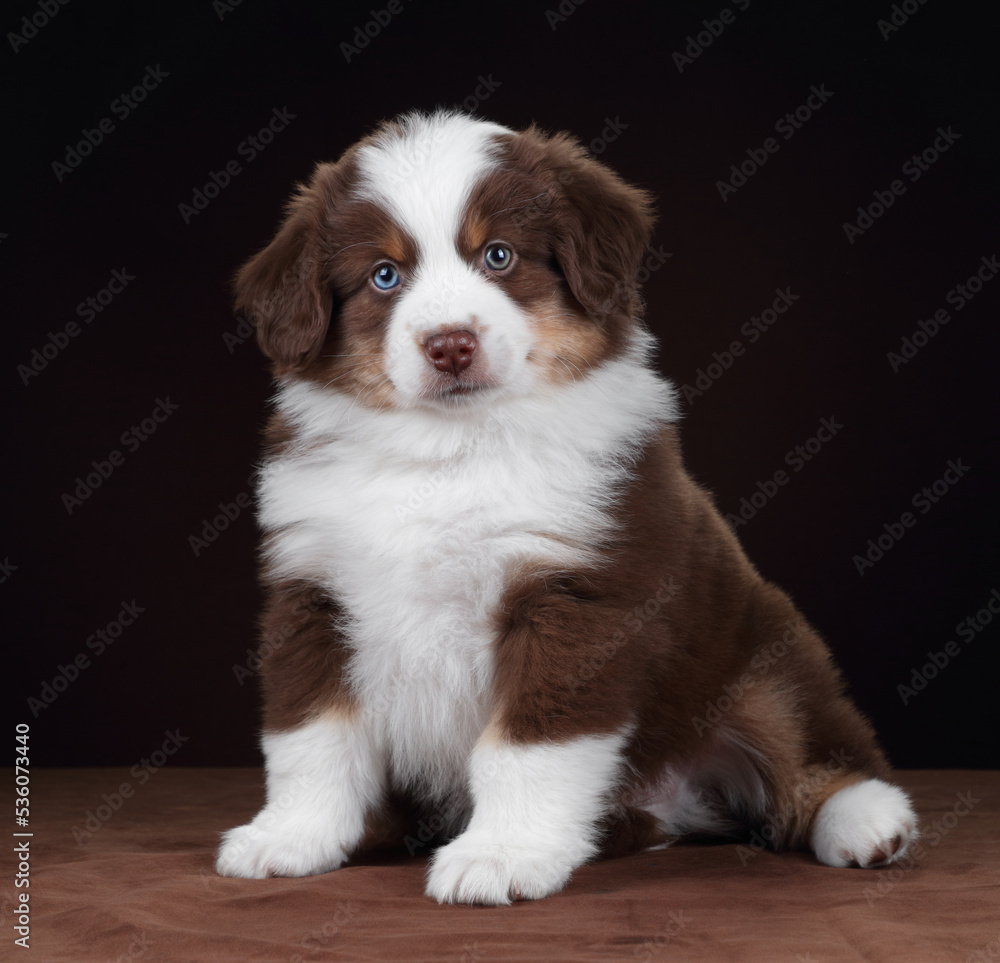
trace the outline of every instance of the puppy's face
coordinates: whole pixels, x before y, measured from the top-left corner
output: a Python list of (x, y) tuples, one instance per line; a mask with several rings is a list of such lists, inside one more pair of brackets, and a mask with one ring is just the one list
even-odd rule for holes
[(286, 220), (274, 241), (243, 268), (237, 279), (237, 308), (256, 322), (261, 347), (274, 360), (277, 377), (301, 377), (355, 397), (370, 407), (453, 409), (483, 404), (585, 376), (588, 369), (625, 349), (639, 309), (635, 277), (652, 222), (646, 197), (590, 158), (567, 136), (547, 137), (532, 129), (517, 135), (493, 124), (439, 115), (410, 115), (386, 125), (346, 153), (337, 164), (323, 164), (290, 203)]

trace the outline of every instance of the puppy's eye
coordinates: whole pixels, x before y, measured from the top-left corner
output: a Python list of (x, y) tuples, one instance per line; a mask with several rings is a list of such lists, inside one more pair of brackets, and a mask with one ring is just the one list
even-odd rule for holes
[(495, 272), (501, 272), (507, 270), (513, 261), (513, 251), (508, 247), (501, 244), (491, 244), (486, 250), (484, 254), (484, 262), (487, 268)]
[(401, 280), (398, 270), (390, 264), (384, 264), (376, 268), (372, 276), (372, 281), (376, 288), (380, 290), (387, 291), (392, 289), (399, 285)]

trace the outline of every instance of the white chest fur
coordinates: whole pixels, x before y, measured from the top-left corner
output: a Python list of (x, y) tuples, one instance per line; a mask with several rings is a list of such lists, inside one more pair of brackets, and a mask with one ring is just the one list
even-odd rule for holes
[(464, 413), (451, 421), (439, 412), (404, 411), (372, 412), (339, 395), (300, 384), (284, 386), (277, 404), (299, 431), (300, 446), (264, 467), (260, 484), (261, 523), (275, 537), (269, 559), (277, 576), (307, 578), (326, 586), (346, 614), (341, 626), (354, 650), (350, 679), (395, 780), (437, 799), (462, 791), (467, 756), (486, 723), (496, 611), (511, 565), (524, 560), (547, 560), (558, 566), (579, 566), (602, 537), (614, 495), (625, 479), (634, 450), (672, 410), (672, 391), (645, 367), (621, 361), (605, 367), (579, 384), (471, 417)]

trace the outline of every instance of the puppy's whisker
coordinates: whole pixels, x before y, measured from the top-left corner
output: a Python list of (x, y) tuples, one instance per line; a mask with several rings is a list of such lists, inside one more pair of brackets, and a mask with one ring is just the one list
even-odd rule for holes
[[(354, 398), (342, 416), (338, 421), (337, 425), (338, 429), (345, 419), (347, 419), (356, 407), (360, 406), (379, 389), (390, 382), (389, 374), (383, 374), (379, 378), (363, 388)], [(384, 403), (380, 402), (373, 407), (377, 411), (382, 410), (386, 407)]]
[(567, 359), (559, 355), (556, 355), (556, 360), (560, 362), (570, 373), (572, 377), (574, 372), (581, 377), (584, 377), (583, 373), (578, 366), (574, 364)]

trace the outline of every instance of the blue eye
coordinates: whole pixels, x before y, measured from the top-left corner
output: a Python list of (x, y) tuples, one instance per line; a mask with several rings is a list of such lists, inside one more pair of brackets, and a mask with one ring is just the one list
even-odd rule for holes
[(372, 275), (372, 282), (378, 290), (388, 291), (400, 284), (401, 279), (399, 273), (395, 267), (389, 264), (385, 264), (378, 267)]
[(486, 250), (484, 254), (484, 262), (487, 268), (496, 272), (504, 271), (509, 267), (513, 260), (513, 251), (508, 247), (501, 244), (492, 244)]

